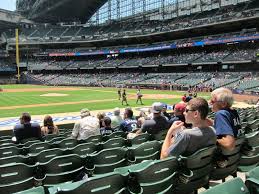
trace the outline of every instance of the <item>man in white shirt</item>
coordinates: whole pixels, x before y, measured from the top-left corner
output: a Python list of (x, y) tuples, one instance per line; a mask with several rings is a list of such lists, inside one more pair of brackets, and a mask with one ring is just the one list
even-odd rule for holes
[(111, 116), (111, 128), (116, 129), (117, 127), (118, 129), (120, 125), (123, 121), (122, 117), (120, 115), (120, 109), (117, 107), (116, 107), (113, 112), (113, 114), (115, 115)]
[(100, 128), (99, 121), (96, 117), (92, 116), (91, 115), (89, 110), (87, 109), (82, 109), (80, 113), (81, 119), (75, 123), (72, 133), (72, 137), (78, 140), (83, 140), (88, 138), (89, 136), (98, 135), (100, 134)]

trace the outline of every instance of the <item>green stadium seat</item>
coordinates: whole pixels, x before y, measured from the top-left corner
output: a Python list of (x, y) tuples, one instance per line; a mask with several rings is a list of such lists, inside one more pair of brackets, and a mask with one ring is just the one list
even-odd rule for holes
[(0, 148), (0, 158), (4, 158), (6, 157), (18, 155), (22, 154), (23, 149), (17, 148), (16, 146), (12, 146), (10, 147), (6, 147)]
[(142, 133), (144, 134), (141, 134), (137, 136), (130, 140), (131, 144), (132, 145), (136, 145), (141, 144), (148, 141), (149, 139), (150, 141), (151, 135), (147, 133)]
[(116, 137), (118, 138), (113, 138), (106, 141), (107, 142), (102, 143), (102, 149), (107, 149), (117, 147), (124, 147), (126, 144), (126, 139), (125, 139), (121, 137)]
[[(171, 189), (176, 186), (174, 185), (178, 177), (177, 174), (178, 162), (177, 158), (173, 157), (170, 157), (163, 160), (151, 161), (147, 161), (132, 166), (128, 166), (128, 172), (129, 172), (128, 176), (129, 182), (128, 180), (129, 185), (128, 185), (130, 193), (147, 193), (145, 194), (154, 193), (170, 193), (170, 189)], [(118, 172), (121, 169), (117, 169)], [(137, 184), (135, 181), (133, 180), (137, 180)]]
[(50, 149), (42, 151), (36, 155), (34, 157), (35, 162), (44, 163), (48, 162), (49, 161), (53, 158), (57, 156), (59, 156), (63, 155), (64, 152), (65, 151), (59, 148), (52, 148), (54, 149)]
[(99, 175), (96, 177), (89, 178), (89, 179), (73, 183), (56, 185), (56, 186), (49, 188), (49, 193), (52, 194), (63, 194), (67, 193), (72, 194), (83, 194), (81, 193), (89, 194), (93, 193), (94, 194), (102, 194), (107, 193), (105, 194), (123, 193), (126, 189), (126, 178), (118, 173), (115, 173), (111, 172), (113, 173), (108, 173), (103, 175)]
[(163, 141), (165, 138), (168, 131), (169, 130), (162, 130), (164, 131), (160, 131), (159, 133), (151, 135), (154, 137), (152, 138), (159, 141)]
[(27, 190), (15, 193), (16, 194), (45, 194), (44, 187), (40, 186), (38, 187), (32, 188)]
[(0, 165), (13, 164), (17, 163), (21, 163), (29, 165), (33, 165), (35, 163), (32, 158), (31, 158), (27, 156), (19, 155), (14, 155), (16, 156), (12, 156), (1, 158), (0, 159)]
[(76, 154), (82, 157), (85, 157), (86, 155), (94, 153), (97, 149), (97, 145), (93, 143), (89, 142), (91, 143), (86, 143), (80, 144), (71, 149), (72, 153), (75, 154)]
[(113, 148), (109, 149), (105, 149), (95, 154), (90, 154), (92, 155), (87, 156), (86, 168), (87, 168), (89, 174), (101, 174), (111, 172), (116, 168), (125, 166), (128, 164), (126, 154), (127, 156), (127, 149), (125, 148)]
[[(240, 150), (242, 145), (244, 141), (244, 137), (241, 137), (236, 140), (236, 145), (234, 149), (234, 150), (231, 151), (220, 148), (217, 150), (221, 152), (220, 153), (219, 155), (216, 154), (215, 160), (214, 167), (211, 173), (211, 177), (209, 177), (213, 180), (221, 180), (224, 182), (226, 177), (230, 175), (236, 177), (236, 174), (238, 166), (240, 159)], [(223, 156), (224, 162), (220, 161), (222, 159), (221, 156)], [(222, 165), (221, 163), (226, 163)]]
[(89, 143), (90, 142), (96, 143), (97, 144), (101, 142), (102, 140), (102, 135), (94, 135), (96, 136), (91, 136), (86, 139), (85, 142)]
[(58, 156), (50, 160), (50, 161), (46, 163), (42, 163), (37, 166), (37, 179), (43, 182), (43, 185), (48, 186), (52, 186), (52, 185), (61, 183), (74, 180), (83, 169), (84, 167), (84, 161), (82, 158), (75, 154), (69, 154), (71, 155), (59, 156)]
[(59, 142), (58, 147), (63, 149), (64, 148), (72, 148), (76, 146), (77, 144), (78, 143), (76, 139), (68, 138), (69, 139), (64, 139)]
[(6, 164), (8, 165), (4, 165), (0, 166), (0, 192), (3, 193), (12, 193), (25, 190), (33, 187), (34, 185), (34, 170), (35, 166), (31, 166), (24, 164)]
[(249, 193), (248, 189), (241, 179), (242, 178), (237, 177), (224, 183), (222, 183), (211, 188), (201, 193), (202, 194), (250, 194), (250, 191)]
[(251, 194), (258, 194), (259, 192), (259, 167), (257, 167), (251, 170), (247, 173), (246, 174), (246, 181), (245, 183), (249, 190)]
[(35, 143), (31, 145), (27, 148), (26, 148), (28, 153), (34, 155), (32, 154), (36, 154), (44, 150), (50, 149), (51, 145), (49, 143), (43, 142), (38, 142), (40, 143)]
[(216, 146), (209, 146), (211, 147), (204, 148), (197, 151), (193, 154), (189, 156), (180, 156), (178, 160), (179, 160), (179, 167), (178, 171), (180, 175), (178, 180), (182, 180), (175, 186), (177, 187), (172, 188), (172, 193), (176, 193), (183, 194), (191, 193), (197, 191), (199, 188), (204, 187), (208, 187), (209, 179), (210, 172), (212, 168), (212, 165), (213, 155), (216, 149)]
[(161, 144), (160, 142), (155, 140), (156, 141), (149, 141), (141, 144), (137, 146), (135, 146), (131, 148), (129, 148), (128, 154), (130, 162), (131, 163), (138, 163), (143, 161), (144, 160), (153, 160), (158, 159), (160, 158)]

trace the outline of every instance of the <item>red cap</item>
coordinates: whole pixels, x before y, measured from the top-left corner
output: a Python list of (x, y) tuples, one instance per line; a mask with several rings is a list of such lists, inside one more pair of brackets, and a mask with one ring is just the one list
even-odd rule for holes
[(186, 107), (187, 106), (183, 103), (179, 103), (175, 105), (174, 108), (175, 109), (177, 109), (179, 111), (184, 112)]

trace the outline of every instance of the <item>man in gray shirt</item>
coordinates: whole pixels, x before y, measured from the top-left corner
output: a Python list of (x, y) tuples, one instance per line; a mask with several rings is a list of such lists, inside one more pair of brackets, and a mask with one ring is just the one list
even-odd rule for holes
[(174, 122), (168, 131), (162, 147), (161, 154), (161, 159), (171, 156), (188, 155), (192, 154), (198, 150), (206, 147), (212, 145), (216, 145), (216, 136), (214, 128), (210, 127), (207, 118), (209, 107), (208, 109), (208, 104), (206, 100), (202, 98), (197, 98), (190, 100), (188, 104), (184, 113), (185, 118), (185, 122), (192, 124), (193, 128), (191, 129), (183, 129), (184, 122), (178, 121)]
[(138, 134), (144, 133), (146, 132), (150, 134), (156, 134), (163, 130), (167, 130), (169, 127), (169, 123), (165, 117), (161, 115), (161, 114), (164, 104), (160, 102), (156, 102), (152, 104), (151, 112), (153, 113), (153, 119), (149, 120), (145, 120), (141, 128), (135, 133)]

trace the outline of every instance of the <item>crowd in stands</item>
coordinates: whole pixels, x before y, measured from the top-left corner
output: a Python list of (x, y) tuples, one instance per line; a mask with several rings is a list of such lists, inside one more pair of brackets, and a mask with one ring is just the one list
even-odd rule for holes
[[(114, 141), (114, 146), (119, 145), (119, 140), (125, 140), (122, 136), (111, 139), (104, 143), (100, 142), (101, 138), (108, 138), (114, 134), (125, 134), (129, 142), (134, 142), (137, 137), (142, 139), (140, 145), (130, 146), (115, 147), (80, 156), (86, 158), (87, 162), (92, 162), (94, 172), (97, 173), (95, 165), (100, 164), (93, 158), (98, 154), (108, 151), (110, 155), (106, 155), (111, 161), (111, 157), (115, 157), (114, 153), (119, 155), (120, 149), (128, 150), (127, 157), (137, 157), (133, 153), (138, 146), (144, 146), (143, 151), (156, 147), (158, 152), (152, 160), (165, 161), (169, 160), (171, 164), (171, 157), (188, 157), (192, 158), (201, 151), (203, 157), (212, 147), (214, 159), (209, 161), (209, 170), (212, 166), (220, 171), (224, 169), (229, 170), (228, 166), (232, 161), (229, 160), (240, 147), (244, 140), (244, 134), (248, 129), (249, 122), (244, 123), (245, 119), (254, 119), (258, 113), (256, 110), (238, 111), (232, 107), (233, 101), (233, 94), (229, 89), (223, 88), (218, 88), (211, 93), (211, 98), (208, 103), (204, 98), (199, 97), (183, 96), (182, 101), (174, 105), (174, 109), (172, 114), (167, 114), (165, 104), (158, 102), (153, 103), (148, 113), (140, 112), (139, 116), (136, 116), (130, 107), (125, 108), (122, 118), (119, 108), (114, 108), (114, 116), (107, 116), (101, 113), (96, 116), (92, 115), (89, 109), (82, 109), (80, 113), (81, 119), (75, 123), (73, 129), (69, 131), (69, 138), (63, 139), (54, 145), (58, 146), (66, 142), (65, 146), (76, 145), (74, 148), (67, 147), (66, 152), (73, 151), (81, 146), (81, 152), (88, 152), (89, 147), (83, 146), (94, 146), (93, 142), (84, 142), (92, 138), (101, 147), (110, 141)], [(14, 127), (14, 140), (21, 146), (26, 144), (29, 140), (36, 139), (43, 141), (49, 136), (58, 135), (59, 131), (53, 122), (50, 116), (45, 116), (42, 129), (38, 124), (31, 123), (31, 117), (29, 113), (23, 113), (20, 119), (20, 123)], [(36, 164), (35, 172), (40, 171), (36, 175), (46, 172), (50, 174), (55, 172), (41, 171), (41, 165), (45, 165), (52, 161), (63, 160), (66, 165), (74, 162), (79, 155), (74, 154), (59, 156), (55, 156), (56, 151), (63, 152), (58, 148), (49, 150), (53, 158), (48, 162)], [(90, 181), (89, 177), (97, 175), (90, 173), (89, 163), (86, 166), (87, 171), (72, 171), (77, 174), (77, 179), (72, 181), (85, 180)], [(165, 134), (159, 140), (163, 140), (161, 145), (158, 140), (150, 141), (144, 138), (146, 136), (159, 137), (158, 134)], [(101, 173), (103, 177), (105, 174), (113, 171), (116, 167), (108, 165), (105, 157), (100, 158), (104, 161), (103, 165), (107, 164), (109, 167), (107, 171)], [(74, 177), (70, 172), (63, 172), (72, 176), (65, 179), (56, 179), (61, 183)], [(12, 188), (8, 187), (7, 190), (18, 191), (22, 187)], [(9, 167), (22, 164), (13, 163), (5, 164)], [(46, 180), (51, 181), (49, 178), (44, 177), (43, 186), (47, 185)], [(186, 170), (185, 167), (180, 165), (178, 171)], [(229, 175), (233, 170), (233, 166), (228, 174), (221, 176), (224, 178)], [(209, 114), (209, 103), (211, 106), (213, 114)], [(194, 190), (204, 186), (199, 184), (195, 186)], [(37, 143), (44, 150), (44, 143)], [(1, 158), (1, 163), (5, 160), (10, 160), (10, 158)], [(123, 165), (118, 167), (132, 168), (131, 166)], [(10, 171), (6, 169), (0, 173), (4, 174)], [(1, 149), (11, 149), (2, 145)], [(39, 158), (40, 153), (36, 153), (35, 157)], [(189, 177), (196, 176), (196, 172), (193, 171), (194, 174)], [(203, 159), (200, 159), (197, 162), (202, 163)], [(209, 182), (208, 175), (205, 182)], [(245, 117), (252, 114), (251, 118)], [(251, 147), (250, 154), (254, 151)], [(227, 153), (233, 153), (229, 157)], [(195, 167), (189, 166), (190, 170)], [(47, 153), (48, 149), (42, 151)], [(141, 158), (136, 164), (142, 161)], [(235, 173), (238, 167), (235, 166)], [(151, 144), (149, 148), (146, 144)], [(6, 167), (0, 165), (0, 168)], [(116, 152), (112, 152), (113, 148)], [(239, 154), (238, 160), (241, 158)], [(51, 145), (47, 142), (46, 145)], [(156, 144), (161, 146), (155, 146)]]
[[(85, 27), (77, 26), (65, 27), (51, 26), (45, 27), (45, 26), (34, 28), (22, 29), (21, 41), (59, 41), (88, 40), (105, 39), (109, 39), (127, 36), (134, 36), (146, 34), (150, 34), (160, 32), (166, 32), (201, 26), (202, 25), (211, 24), (226, 21), (233, 20), (250, 17), (258, 15), (258, 10), (255, 8), (258, 7), (258, 3), (254, 2), (253, 3), (248, 2), (241, 4), (229, 8), (229, 6), (219, 8), (219, 5), (215, 4), (218, 9), (203, 13), (198, 14), (194, 14), (186, 18), (183, 13), (182, 17), (175, 18), (165, 21), (155, 21), (151, 20), (145, 21), (140, 21), (120, 24), (115, 22), (111, 28), (111, 25), (105, 27), (101, 26)], [(14, 38), (14, 34), (7, 31), (4, 35), (8, 38)], [(191, 13), (186, 12), (187, 16)]]

